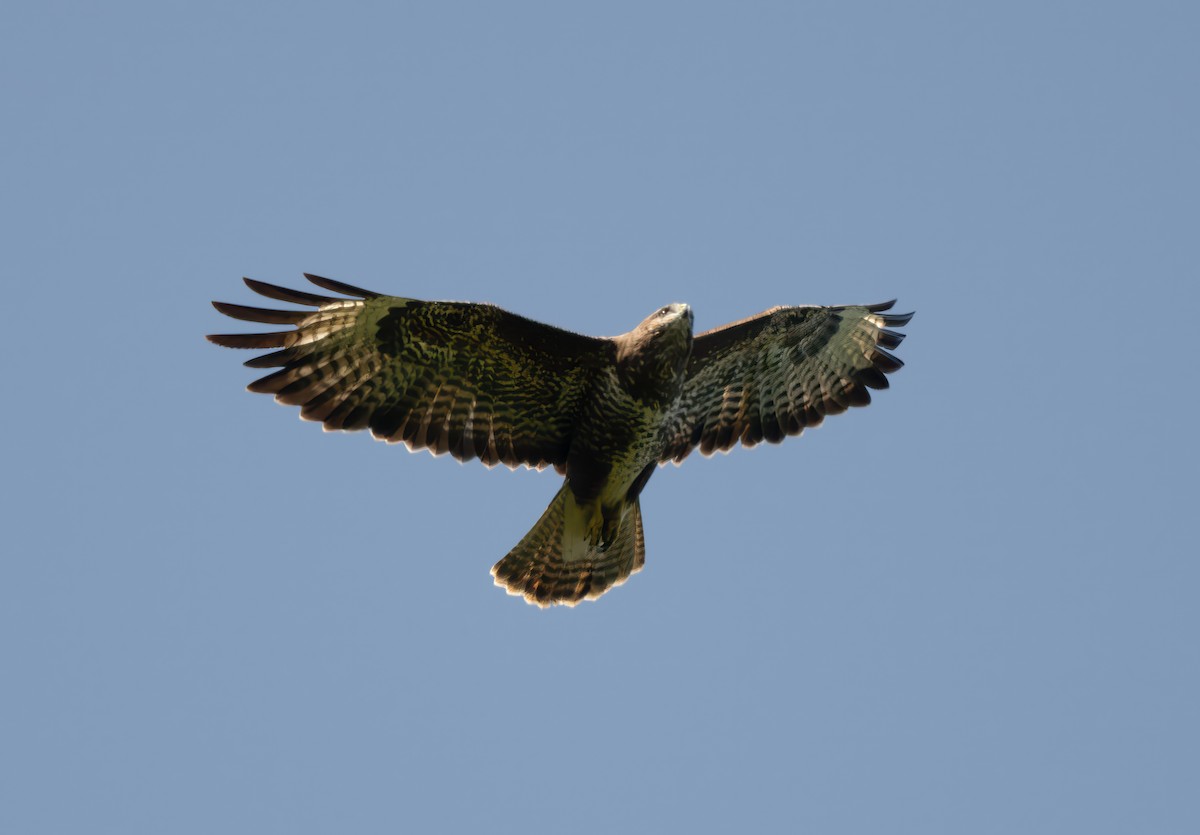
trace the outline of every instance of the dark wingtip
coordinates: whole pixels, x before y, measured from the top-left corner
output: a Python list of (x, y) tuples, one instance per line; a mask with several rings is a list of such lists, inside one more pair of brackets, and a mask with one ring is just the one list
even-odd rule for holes
[(257, 356), (243, 362), (244, 366), (252, 368), (272, 368), (283, 367), (297, 358), (297, 350), (294, 348), (284, 348), (284, 349), (263, 355)]
[(900, 359), (880, 348), (876, 348), (871, 357), (875, 367), (887, 374), (894, 373), (905, 365)]
[(879, 317), (883, 322), (886, 327), (901, 327), (907, 324), (915, 316), (915, 311), (901, 314), (888, 314)]
[(276, 333), (233, 334), (211, 334), (206, 336), (207, 340), (222, 347), (251, 349), (274, 348), (283, 348), (289, 336), (296, 332), (278, 332)]
[(891, 299), (891, 300), (864, 306), (868, 311), (876, 313), (890, 310), (896, 303), (897, 299)]
[(857, 381), (868, 388), (883, 390), (888, 389), (890, 385), (888, 380), (884, 372), (878, 368), (871, 366), (859, 372), (857, 377)]
[(334, 298), (282, 287), (243, 276), (243, 280), (248, 287), (255, 292), (266, 297), (281, 301), (318, 307), (338, 300)]
[(219, 312), (234, 319), (269, 324), (298, 324), (312, 314), (305, 311), (284, 311), (267, 309), (214, 301), (213, 305)]
[(304, 272), (304, 277), (314, 284), (324, 289), (350, 296), (356, 296), (360, 298), (374, 298), (381, 294), (366, 290), (343, 282)]

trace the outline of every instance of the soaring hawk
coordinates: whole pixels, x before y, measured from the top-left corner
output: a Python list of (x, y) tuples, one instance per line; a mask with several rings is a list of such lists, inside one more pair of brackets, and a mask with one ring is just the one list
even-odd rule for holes
[(596, 598), (644, 566), (644, 541), (639, 496), (658, 464), (681, 461), (696, 447), (704, 455), (796, 435), (830, 415), (870, 403), (869, 389), (883, 389), (902, 362), (889, 353), (904, 337), (891, 328), (905, 325), (913, 314), (887, 314), (893, 304), (781, 307), (693, 336), (693, 313), (686, 304), (665, 305), (627, 334), (610, 338), (589, 337), (536, 322), (487, 304), (424, 301), (383, 295), (308, 274), (311, 283), (349, 298), (320, 295), (245, 279), (251, 289), (267, 298), (317, 308), (302, 311), (263, 309), (214, 301), (217, 311), (239, 320), (296, 327), (280, 332), (207, 336), (210, 341), (225, 347), (276, 350), (245, 362), (248, 367), (278, 369), (248, 385), (249, 391), (272, 394), (279, 403), (300, 406), (302, 418), (322, 422), (327, 430), (369, 430), (377, 438), (485, 464), (555, 469), (565, 476), (563, 485), (533, 528), (492, 570), (496, 584), (540, 607)]

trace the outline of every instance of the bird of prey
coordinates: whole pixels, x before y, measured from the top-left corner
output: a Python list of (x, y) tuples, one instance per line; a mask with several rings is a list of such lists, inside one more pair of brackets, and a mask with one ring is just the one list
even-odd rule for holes
[(301, 418), (322, 422), (327, 430), (369, 430), (376, 438), (492, 466), (553, 468), (565, 477), (561, 488), (532, 529), (492, 570), (496, 584), (540, 607), (594, 599), (642, 568), (645, 557), (640, 495), (658, 464), (681, 461), (695, 448), (705, 455), (766, 441), (776, 443), (849, 408), (870, 403), (870, 389), (883, 389), (902, 362), (889, 353), (904, 337), (892, 328), (905, 325), (913, 315), (888, 313), (894, 302), (857, 306), (784, 306), (693, 336), (693, 310), (681, 303), (661, 307), (628, 333), (610, 338), (590, 337), (533, 321), (489, 304), (423, 301), (380, 294), (307, 273), (306, 279), (339, 297), (289, 289), (246, 278), (249, 288), (266, 297), (316, 310), (277, 310), (214, 302), (217, 311), (239, 320), (296, 327), (271, 333), (209, 335), (208, 340), (225, 347), (274, 350), (244, 363), (255, 369), (277, 369), (247, 386), (250, 391), (271, 394), (278, 402), (301, 407)]

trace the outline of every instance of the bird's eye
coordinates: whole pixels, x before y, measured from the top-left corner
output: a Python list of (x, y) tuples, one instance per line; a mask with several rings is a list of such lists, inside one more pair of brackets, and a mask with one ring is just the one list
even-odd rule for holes
[(659, 310), (659, 315), (665, 315), (669, 313), (670, 312), (670, 308), (669, 306), (665, 306)]

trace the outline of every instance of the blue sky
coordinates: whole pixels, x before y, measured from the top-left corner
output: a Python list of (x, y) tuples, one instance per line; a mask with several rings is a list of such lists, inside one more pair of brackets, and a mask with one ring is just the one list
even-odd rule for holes
[[(0, 14), (3, 120), (0, 209), (5, 245), (3, 559), (0, 563), (0, 829), (6, 832), (811, 831), (828, 833), (1197, 832), (1200, 660), (1197, 606), (1194, 319), (1198, 304), (1200, 13), (1188, 3), (1000, 3), (116, 4), (8, 4)], [(587, 334), (619, 334), (671, 300), (691, 303), (700, 330), (779, 304), (872, 302), (893, 297), (916, 312), (890, 392), (796, 440), (659, 470), (644, 493), (647, 569), (597, 603), (541, 612), (495, 589), (487, 570), (529, 529), (559, 485), (553, 474), (491, 470), (330, 433), (243, 389), (253, 374), (202, 335), (230, 328), (208, 300), (255, 303), (240, 275), (296, 286), (306, 270), (397, 295), (486, 301)]]

